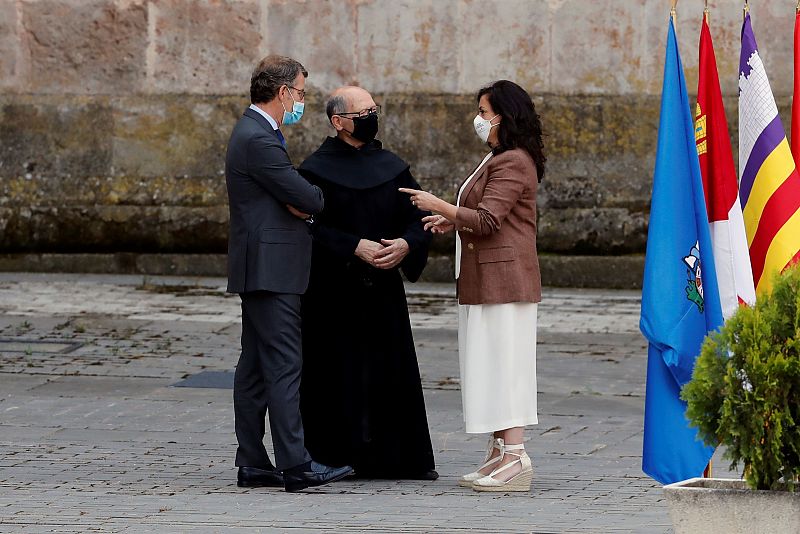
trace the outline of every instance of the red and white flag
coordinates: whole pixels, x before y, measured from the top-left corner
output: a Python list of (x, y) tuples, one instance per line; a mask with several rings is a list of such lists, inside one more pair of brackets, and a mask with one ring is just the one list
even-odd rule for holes
[(704, 16), (701, 30), (700, 43), (698, 98), (696, 112), (695, 135), (702, 176), (723, 316), (725, 320), (732, 315), (741, 304), (753, 304), (755, 300), (755, 290), (748, 246), (729, 134), (720, 87), (713, 45), (707, 21)]

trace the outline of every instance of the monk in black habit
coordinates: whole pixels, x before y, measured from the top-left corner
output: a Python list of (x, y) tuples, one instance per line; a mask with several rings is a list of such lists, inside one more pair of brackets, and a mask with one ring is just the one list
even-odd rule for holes
[(400, 269), (410, 281), (417, 281), (426, 263), (430, 234), (424, 231), (421, 219), (427, 214), (416, 209), (398, 187), (419, 189), (406, 162), (385, 149), (377, 139), (379, 108), (367, 91), (357, 87), (345, 87), (336, 91), (327, 102), (327, 114), (338, 135), (328, 138), (299, 168), (301, 175), (324, 192), (325, 208), (312, 224), (313, 252), (309, 287), (302, 301), (303, 367), (301, 386), (301, 408), (307, 449), (316, 460), (329, 465), (352, 465), (361, 478), (437, 479), (417, 360)]

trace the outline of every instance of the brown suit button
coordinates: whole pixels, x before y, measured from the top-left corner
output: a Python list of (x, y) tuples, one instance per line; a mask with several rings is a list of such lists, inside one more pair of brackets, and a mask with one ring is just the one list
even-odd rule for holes
[(474, 248), (474, 244), (472, 243), (468, 243), (467, 247), (469, 248), (467, 249), (473, 250)]

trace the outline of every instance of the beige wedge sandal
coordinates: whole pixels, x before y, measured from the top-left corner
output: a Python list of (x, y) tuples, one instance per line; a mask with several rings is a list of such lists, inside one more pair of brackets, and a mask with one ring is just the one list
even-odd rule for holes
[[(472, 487), (474, 481), (486, 476), (479, 472), (481, 470), (497, 463), (501, 460), (504, 454), (504, 440), (501, 438), (495, 438), (490, 435), (486, 456), (483, 464), (475, 471), (465, 475), (460, 478), (458, 485), (464, 487)], [(494, 449), (501, 451), (498, 455), (493, 458), (491, 456)]]
[[(472, 483), (472, 487), (475, 491), (496, 492), (529, 492), (531, 486), (533, 473), (531, 460), (525, 451), (524, 444), (504, 444), (504, 453), (517, 456), (517, 459), (505, 465), (494, 470), (490, 475), (477, 479)], [(521, 464), (522, 470), (505, 482), (492, 477), (512, 467), (517, 463)]]

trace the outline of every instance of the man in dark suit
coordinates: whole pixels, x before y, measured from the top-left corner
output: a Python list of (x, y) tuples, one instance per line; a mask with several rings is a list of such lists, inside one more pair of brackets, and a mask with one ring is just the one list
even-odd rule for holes
[[(228, 292), (239, 293), (242, 303), (242, 350), (234, 378), (235, 427), (238, 443), (236, 458), (239, 486), (283, 486), (289, 492), (333, 482), (353, 473), (351, 467), (332, 468), (312, 461), (304, 445), (304, 436), (299, 407), (299, 389), (302, 364), (300, 320), (300, 298), (308, 284), (311, 250), (311, 235), (306, 219), (322, 210), (323, 196), (319, 188), (310, 184), (294, 170), (279, 126), (298, 122), (303, 112), (307, 72), (299, 62), (283, 56), (268, 56), (259, 62), (251, 77), (251, 104), (234, 128), (229, 143), (226, 158), (226, 179), (230, 209), (230, 228), (228, 258)], [(272, 465), (263, 443), (268, 412), (277, 468)]]

